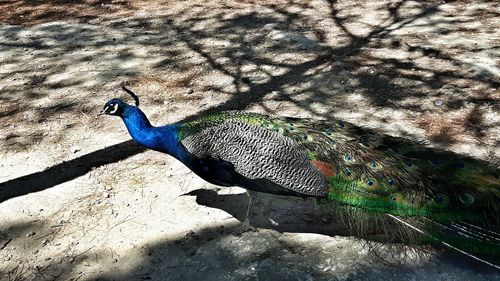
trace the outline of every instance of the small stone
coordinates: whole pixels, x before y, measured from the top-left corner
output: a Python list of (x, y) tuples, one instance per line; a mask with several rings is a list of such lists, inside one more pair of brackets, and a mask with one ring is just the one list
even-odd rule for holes
[(194, 93), (194, 90), (192, 89), (188, 89), (187, 94), (190, 95)]
[(29, 232), (27, 235), (26, 233), (26, 237), (30, 237), (35, 235), (37, 233), (33, 231)]
[(108, 192), (104, 192), (103, 195), (103, 197), (108, 198), (110, 198), (110, 194)]
[(434, 104), (438, 107), (442, 106), (443, 105), (443, 101), (438, 99), (439, 100), (435, 100)]
[(113, 263), (117, 263), (119, 261), (116, 259), (117, 258), (113, 259)]
[(264, 26), (263, 28), (268, 30), (272, 30), (277, 28), (279, 26), (275, 23), (269, 23), (265, 25)]

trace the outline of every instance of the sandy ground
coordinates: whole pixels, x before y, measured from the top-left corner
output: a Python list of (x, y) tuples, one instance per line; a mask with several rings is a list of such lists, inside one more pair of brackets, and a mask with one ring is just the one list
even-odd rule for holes
[(118, 97), (131, 100), (118, 90), (121, 83), (127, 83), (140, 95), (143, 109), (154, 124), (165, 124), (210, 111), (237, 109), (284, 115), (318, 118), (336, 117), (390, 134), (429, 141), (430, 144), (498, 164), (500, 157), (500, 50), (500, 5), (495, 1), (213, 1), (197, 1), (31, 1), (9, 0), (0, 2), (0, 280), (500, 280), (500, 274), (457, 255), (431, 252), (416, 260), (392, 263), (371, 254), (365, 242), (348, 236), (336, 220), (319, 214), (314, 201), (266, 195), (252, 194), (251, 231), (243, 231), (242, 225), (249, 199), (241, 188), (220, 189), (203, 181), (172, 158), (133, 145), (120, 119), (95, 116), (109, 98)]

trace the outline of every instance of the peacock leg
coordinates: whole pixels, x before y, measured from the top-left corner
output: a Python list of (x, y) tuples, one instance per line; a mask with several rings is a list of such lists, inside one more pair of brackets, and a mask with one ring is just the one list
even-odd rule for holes
[(248, 199), (247, 212), (246, 210), (245, 218), (242, 225), (243, 230), (250, 230), (251, 228), (250, 224), (250, 220), (252, 205), (252, 198), (248, 190), (246, 192)]

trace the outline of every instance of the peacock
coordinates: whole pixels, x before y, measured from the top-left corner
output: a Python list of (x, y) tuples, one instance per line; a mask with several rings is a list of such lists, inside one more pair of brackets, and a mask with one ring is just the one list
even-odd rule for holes
[(271, 116), (240, 111), (228, 111), (212, 113), (192, 120), (158, 127), (152, 126), (145, 114), (139, 108), (139, 98), (131, 90), (122, 88), (135, 99), (135, 107), (117, 98), (109, 100), (100, 114), (112, 115), (121, 117), (132, 138), (140, 145), (173, 156), (206, 181), (219, 186), (236, 186), (255, 191), (288, 196), (315, 197), (322, 202), (339, 205), (355, 211), (386, 218), (417, 233), (420, 241), (444, 245), (499, 269), (500, 253), (500, 170), (484, 162), (437, 149), (432, 149), (421, 143), (379, 134), (371, 130), (338, 120), (314, 120)]

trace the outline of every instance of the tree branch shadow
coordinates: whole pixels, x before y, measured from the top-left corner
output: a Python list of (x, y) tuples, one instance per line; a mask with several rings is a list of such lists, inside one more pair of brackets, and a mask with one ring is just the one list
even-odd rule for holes
[[(374, 49), (386, 47), (382, 41), (398, 30), (439, 12), (439, 4), (423, 4), (417, 12), (404, 14), (400, 11), (407, 1), (397, 1), (394, 5), (382, 6), (390, 13), (385, 23), (375, 27), (365, 35), (353, 34), (347, 26), (352, 18), (340, 17), (336, 1), (330, 1), (330, 18), (349, 40), (345, 44), (338, 46), (319, 41), (317, 47), (303, 48), (291, 41), (274, 40), (268, 47), (276, 51), (276, 56), (297, 52), (310, 58), (300, 61), (278, 60), (260, 53), (256, 49), (274, 29), (279, 35), (290, 36), (289, 31), (298, 32), (309, 29), (313, 30), (320, 40), (326, 40), (328, 33), (312, 24), (302, 11), (311, 7), (307, 4), (298, 6), (303, 10), (293, 11), (287, 10), (285, 6), (276, 4), (267, 5), (273, 12), (271, 16), (248, 12), (228, 18), (221, 12), (204, 18), (214, 18), (220, 25), (216, 28), (199, 29), (196, 25), (204, 19), (195, 14), (184, 20), (177, 19), (192, 7), (188, 7), (173, 15), (155, 17), (153, 20), (145, 18), (116, 20), (111, 25), (116, 28), (128, 28), (147, 27), (150, 40), (140, 38), (134, 34), (126, 35), (117, 43), (126, 45), (147, 47), (162, 44), (168, 47), (180, 44), (204, 59), (204, 66), (232, 78), (233, 91), (213, 86), (209, 89), (219, 94), (231, 94), (227, 100), (209, 107), (180, 121), (189, 120), (208, 113), (224, 110), (244, 110), (256, 104), (261, 104), (270, 93), (277, 92), (279, 100), (291, 103), (315, 116), (329, 118), (338, 112), (352, 108), (351, 103), (347, 101), (353, 93), (360, 93), (376, 108), (404, 109), (422, 112), (417, 105), (402, 105), (402, 101), (409, 98), (425, 99), (433, 91), (440, 88), (450, 80), (469, 80), (494, 88), (499, 85), (495, 77), (424, 68), (411, 61), (382, 58), (363, 52), (368, 48)], [(127, 141), (57, 165), (45, 171), (29, 175), (0, 184), (0, 202), (14, 197), (48, 188), (87, 173), (91, 168), (114, 162), (144, 151)], [(486, 118), (473, 117), (480, 106), (498, 106), (497, 98), (487, 95), (482, 98), (472, 97), (448, 99), (444, 106), (451, 109), (459, 107), (464, 102), (471, 103), (476, 106), (467, 119), (465, 128), (479, 140), (485, 137), (485, 131), (494, 126), (481, 124)], [(56, 37), (62, 46), (59, 52), (69, 54), (83, 43), (65, 45), (67, 39), (78, 34), (86, 41), (94, 38), (98, 43), (96, 56), (105, 52), (100, 49), (115, 44), (116, 38), (100, 38), (98, 32), (68, 28), (56, 35), (50, 25), (42, 29)], [(461, 67), (465, 64), (440, 50), (431, 47), (408, 45), (407, 51), (449, 62), (456, 67)], [(169, 58), (183, 55), (175, 49), (159, 51), (165, 59), (155, 65), (160, 74), (165, 68), (193, 66), (189, 57), (181, 57), (178, 61)], [(247, 64), (257, 65), (257, 70), (267, 66), (283, 68), (283, 73), (273, 75), (264, 71), (267, 80), (262, 81), (253, 80), (253, 72), (243, 71)], [(79, 85), (82, 81), (49, 83), (46, 76), (41, 76), (31, 83), (46, 83), (49, 88), (62, 88)], [(201, 42), (207, 39), (227, 39), (232, 43), (215, 50), (206, 49)], [(27, 45), (8, 43), (3, 47), (31, 48), (41, 50), (49, 46), (41, 40), (35, 40)], [(56, 110), (44, 110), (39, 122), (59, 113), (65, 101), (53, 106)], [(30, 94), (19, 106), (29, 107), (28, 103), (40, 100), (40, 95)], [(0, 113), (0, 119), (21, 114), (20, 110), (11, 109)], [(10, 37), (14, 39), (23, 29), (9, 26)], [(434, 136), (434, 140), (453, 143), (454, 139), (449, 136)], [(125, 77), (136, 77), (136, 71), (124, 69)], [(341, 86), (343, 78), (355, 82), (355, 86)], [(278, 23), (276, 28), (262, 32), (267, 24)], [(327, 110), (319, 111), (313, 107), (314, 102), (321, 104)], [(7, 102), (17, 101), (8, 95), (3, 95), (1, 99)], [(131, 55), (126, 53), (119, 56), (123, 62), (130, 59)], [(33, 133), (33, 143), (45, 135)], [(8, 93), (15, 93), (16, 87), (3, 88)], [(431, 72), (435, 74), (429, 78), (418, 72)], [(229, 58), (227, 63), (219, 63), (219, 57)], [(299, 95), (306, 93), (310, 96), (304, 99), (296, 99)], [(294, 85), (300, 86), (297, 92), (289, 90)], [(99, 75), (105, 78), (112, 74), (105, 72)], [(370, 66), (378, 70), (374, 73), (369, 72)], [(410, 87), (420, 80), (419, 87)], [(63, 68), (53, 74), (61, 73), (67, 68)], [(397, 40), (394, 46), (403, 47)], [(461, 21), (450, 19), (451, 24)], [(332, 78), (333, 84), (324, 83)], [(334, 71), (323, 71), (332, 67)], [(404, 78), (405, 83), (397, 83)], [(420, 124), (428, 124), (421, 120)]]

